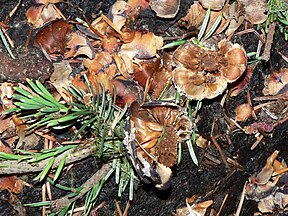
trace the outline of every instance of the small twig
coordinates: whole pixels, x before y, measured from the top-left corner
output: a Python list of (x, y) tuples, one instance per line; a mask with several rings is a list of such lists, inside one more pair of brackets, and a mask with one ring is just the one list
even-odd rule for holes
[(31, 38), (33, 30), (31, 26), (29, 30), (28, 36), (25, 43), (25, 46), (27, 49), (30, 43)]
[[(42, 186), (42, 202), (46, 202), (47, 201), (46, 196), (46, 186), (44, 183)], [(42, 209), (42, 216), (45, 216), (46, 214), (46, 206), (43, 206)]]
[[(46, 193), (48, 196), (49, 200), (52, 200), (52, 195), (50, 182), (46, 182), (45, 186), (46, 184)], [(55, 141), (52, 141), (46, 138), (45, 139), (45, 143), (47, 140), (48, 144), (48, 149), (52, 149), (53, 147), (53, 145)]]
[(102, 14), (101, 13), (101, 18), (112, 28), (118, 33), (119, 33), (119, 34), (122, 38), (123, 33), (121, 31), (109, 18)]
[(259, 58), (260, 54), (263, 44), (260, 39), (258, 42), (258, 44), (255, 57), (258, 58)]
[(226, 157), (217, 141), (213, 136), (210, 136), (212, 142), (215, 146), (219, 152), (223, 162), (228, 169), (229, 165), (226, 160)]
[[(80, 206), (82, 207), (75, 208), (74, 207), (73, 212), (71, 211), (73, 210), (69, 210), (67, 215), (71, 214), (69, 215), (75, 215), (73, 214), (72, 213), (82, 212), (85, 210), (85, 206)], [(76, 215), (78, 214), (74, 214)], [(91, 215), (93, 215), (92, 213)]]
[(244, 131), (244, 129), (234, 120), (230, 118), (225, 114), (224, 117), (226, 121), (232, 125), (234, 125), (241, 130)]
[(117, 200), (115, 200), (115, 201), (117, 212), (119, 216), (123, 216), (123, 214), (120, 206)]
[(210, 154), (205, 152), (204, 155), (204, 157), (216, 164), (218, 165), (221, 164), (221, 161), (213, 156), (213, 155)]
[(50, 182), (47, 182), (45, 183), (48, 197), (51, 202), (52, 199), (52, 193), (51, 186)]
[[(215, 216), (216, 215), (216, 211), (213, 207), (210, 211), (209, 216)], [(232, 34), (231, 33), (231, 35), (232, 35)]]
[(273, 22), (273, 23), (269, 25), (268, 33), (266, 39), (266, 41), (264, 49), (262, 56), (262, 59), (266, 61), (267, 62), (270, 58), (270, 54), (273, 41), (273, 39), (275, 31), (276, 22)]
[(288, 92), (287, 92), (280, 94), (276, 95), (268, 96), (257, 97), (252, 100), (258, 101), (271, 100), (280, 100), (278, 99), (288, 100)]
[(222, 210), (226, 202), (229, 195), (230, 194), (226, 194), (221, 205), (219, 210), (216, 215), (216, 216), (220, 216)]
[[(35, 164), (26, 162), (27, 161), (22, 161), (20, 162), (16, 160), (0, 161), (0, 175), (3, 174), (22, 174), (26, 173), (39, 172), (43, 170), (47, 165), (50, 160), (50, 158), (44, 160), (37, 163), (36, 167)], [(62, 159), (68, 155), (66, 159), (65, 165), (68, 165), (74, 163), (90, 156), (91, 155), (96, 154), (97, 150), (97, 146), (93, 143), (88, 143), (86, 144), (81, 144), (75, 148), (70, 149), (65, 152), (62, 154), (57, 156), (55, 159), (54, 165), (52, 167), (53, 169), (57, 168), (58, 165)]]
[(274, 128), (284, 123), (288, 120), (288, 116), (287, 116), (283, 118), (273, 124), (273, 126)]
[(22, 0), (19, 0), (15, 7), (13, 8), (9, 14), (10, 19), (18, 9), (21, 4)]
[(252, 116), (256, 121), (257, 119), (257, 115), (256, 117), (255, 110), (253, 108), (252, 101), (251, 100), (250, 91), (248, 90), (246, 94), (247, 100), (247, 102), (252, 109)]
[(128, 200), (128, 201), (125, 208), (123, 215), (124, 216), (128, 216), (128, 211), (130, 207), (130, 200)]
[(36, 131), (38, 130), (34, 131), (34, 133), (44, 138), (50, 140), (48, 141), (56, 142), (56, 138), (54, 136), (46, 134), (40, 131)]
[[(106, 204), (104, 201), (102, 202), (91, 211), (91, 215), (97, 215), (97, 213), (98, 209), (99, 209), (103, 208)], [(85, 209), (85, 206), (84, 207)]]
[(9, 28), (9, 26), (2, 22), (0, 22), (0, 27), (3, 28)]
[(114, 121), (112, 123), (110, 130), (108, 132), (108, 136), (112, 136), (113, 131), (115, 128), (120, 119), (119, 118), (121, 114), (121, 111), (119, 110), (115, 117)]
[(76, 141), (64, 141), (59, 144), (63, 145), (75, 144), (79, 144), (83, 141), (79, 140), (74, 140)]
[(240, 200), (236, 211), (235, 216), (239, 216), (241, 212), (242, 207), (244, 202), (245, 196), (245, 190), (247, 183), (247, 181), (246, 181), (243, 187), (243, 188)]
[(288, 64), (288, 57), (283, 54), (284, 53), (278, 52), (278, 53)]
[(89, 21), (87, 17), (84, 15), (83, 16), (91, 31), (101, 38), (104, 38), (104, 35), (97, 31), (92, 25)]
[(216, 119), (214, 116), (211, 129), (210, 133), (210, 137), (213, 136), (214, 129), (216, 121)]
[(257, 139), (250, 148), (250, 150), (254, 150), (262, 140), (264, 136), (265, 135), (260, 134), (262, 135), (257, 136)]
[(253, 108), (254, 111), (256, 111), (262, 108), (272, 104), (276, 103), (276, 101), (272, 101), (268, 102), (265, 103), (261, 104), (260, 104), (254, 107)]
[(149, 77), (146, 81), (144, 92), (143, 99), (143, 103), (145, 103), (148, 93), (149, 90), (153, 80), (154, 79), (150, 77), (150, 79)]
[(231, 164), (233, 166), (238, 170), (243, 171), (244, 170), (243, 166), (236, 161), (228, 157), (227, 159), (227, 163)]
[(62, 13), (57, 7), (55, 4), (52, 4), (53, 8), (62, 18), (62, 19), (67, 20), (66, 18)]
[(76, 196), (70, 199), (68, 195), (58, 199), (52, 202), (51, 206), (53, 209), (53, 211), (58, 211), (62, 209), (70, 203), (71, 203), (77, 200), (82, 197), (98, 183), (105, 177), (110, 170), (112, 166), (112, 163), (109, 163), (105, 164), (89, 179), (82, 185), (79, 187), (83, 188), (80, 193)]
[(223, 96), (220, 103), (221, 106), (224, 107), (226, 100), (227, 97), (229, 93), (228, 89)]
[[(46, 183), (42, 185), (42, 202), (46, 202), (47, 200), (46, 196), (47, 194), (47, 183), (48, 183), (50, 182), (46, 182)], [(46, 150), (49, 149), (49, 140), (45, 138), (44, 143), (44, 148), (42, 149)], [(43, 206), (42, 209), (42, 216), (45, 216), (46, 214), (46, 206)]]
[(234, 35), (234, 36), (238, 35), (242, 35), (247, 33), (251, 33), (251, 32), (255, 34), (260, 41), (264, 44), (266, 42), (264, 40), (261, 36), (255, 29), (251, 28), (249, 29), (247, 29), (239, 32), (235, 34)]

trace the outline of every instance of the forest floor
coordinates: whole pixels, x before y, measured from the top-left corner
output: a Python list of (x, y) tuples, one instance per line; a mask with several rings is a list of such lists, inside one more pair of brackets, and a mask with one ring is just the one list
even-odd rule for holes
[[(235, 110), (239, 105), (251, 102), (252, 109), (274, 99), (254, 100), (267, 95), (262, 95), (267, 77), (274, 71), (287, 67), (288, 45), (277, 26), (272, 41), (264, 41), (272, 44), (270, 51), (270, 58), (266, 61), (261, 59), (255, 63), (250, 63), (253, 59), (248, 59), (248, 68), (252, 70), (251, 78), (237, 96), (230, 96), (230, 90), (238, 84), (228, 85), (228, 91), (212, 99), (202, 99), (202, 106), (197, 115), (197, 134), (207, 141), (204, 146), (192, 145), (199, 163), (197, 167), (191, 159), (188, 147), (183, 144), (182, 155), (182, 160), (179, 165), (173, 165), (172, 170), (173, 174), (170, 187), (165, 190), (158, 190), (151, 184), (140, 183), (130, 204), (128, 215), (136, 216), (155, 215), (176, 215), (176, 209), (186, 206), (186, 199), (198, 194), (197, 202), (212, 200), (213, 204), (207, 208), (206, 215), (234, 215), (239, 207), (242, 215), (251, 215), (261, 211), (256, 207), (261, 199), (275, 195), (276, 186), (255, 198), (258, 195), (253, 194), (251, 200), (246, 195), (240, 209), (239, 204), (245, 186), (251, 176), (257, 176), (265, 166), (267, 160), (277, 149), (277, 162), (288, 162), (288, 153), (287, 142), (288, 138), (287, 103), (287, 84), (280, 94), (284, 96), (276, 101), (281, 101), (282, 106), (281, 115), (272, 121), (275, 127), (269, 131), (260, 128), (256, 133), (246, 133), (235, 125)], [(39, 30), (33, 30), (30, 42), (27, 47), (27, 39), (31, 28), (27, 21), (25, 14), (30, 6), (34, 5), (32, 1), (22, 1), (15, 14), (7, 20), (8, 15), (18, 2), (1, 0), (0, 21), (9, 26), (6, 32), (14, 43), (15, 47), (11, 49), (16, 58), (12, 59), (5, 48), (4, 44), (0, 42), (0, 83), (25, 83), (26, 78), (37, 79), (46, 84), (53, 70), (52, 62), (48, 60), (39, 48), (34, 46), (34, 38)], [(15, 192), (0, 187), (0, 215), (43, 215), (42, 207), (23, 207), (23, 204), (39, 202), (43, 200), (43, 182), (33, 181), (37, 174), (29, 174), (16, 175), (25, 183), (21, 191)], [(157, 36), (164, 37), (168, 35), (179, 38), (186, 30), (178, 25), (179, 19), (185, 16), (193, 1), (182, 0), (179, 11), (176, 17), (167, 19), (157, 17), (152, 10), (147, 9), (140, 13), (136, 23), (136, 29), (153, 32)], [(108, 14), (109, 10), (115, 2), (111, 0), (101, 1), (88, 1), (71, 0), (55, 4), (68, 20), (83, 19), (84, 14), (88, 20), (93, 20), (101, 14)], [(117, 203), (124, 210), (129, 198), (128, 189), (118, 198), (118, 187), (113, 176), (104, 185), (91, 215), (120, 215)], [(103, 162), (95, 157), (91, 156), (83, 160), (77, 162), (67, 170), (65, 174), (59, 179), (58, 183), (76, 188), (82, 185), (102, 166)], [(257, 29), (257, 25), (252, 25), (245, 21), (230, 39), (233, 43), (237, 43), (244, 47), (246, 53), (256, 52), (259, 42), (259, 37), (254, 32), (238, 33), (246, 29), (253, 29), (267, 39), (267, 34)], [(256, 122), (268, 123), (263, 116), (270, 109), (264, 106), (254, 112), (256, 118), (249, 117), (247, 121), (238, 121), (240, 127), (250, 126)], [(71, 138), (71, 131), (58, 131), (52, 130), (52, 135), (60, 142)], [(67, 195), (66, 191), (51, 186), (52, 199), (55, 200)], [(285, 215), (285, 208), (276, 204), (269, 215)], [(35, 145), (31, 149), (42, 150), (44, 139), (39, 137), (39, 145)], [(78, 61), (76, 64), (71, 63), (73, 73), (77, 73), (81, 68)], [(1, 128), (1, 141), (5, 140), (5, 130)], [(77, 208), (84, 204), (84, 198), (77, 203)], [(191, 101), (194, 107), (196, 102)], [(17, 138), (13, 141), (17, 144)]]

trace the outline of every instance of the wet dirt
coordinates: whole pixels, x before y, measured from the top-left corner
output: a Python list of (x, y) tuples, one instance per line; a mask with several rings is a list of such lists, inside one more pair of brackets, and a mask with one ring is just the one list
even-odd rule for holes
[[(287, 146), (288, 134), (288, 122), (275, 128), (272, 136), (266, 136), (253, 152), (250, 148), (256, 139), (253, 135), (248, 135), (241, 132), (228, 133), (230, 144), (226, 138), (228, 127), (223, 116), (233, 117), (235, 106), (246, 102), (246, 90), (236, 97), (230, 98), (225, 105), (225, 111), (220, 105), (220, 97), (215, 99), (203, 102), (203, 106), (199, 113), (200, 119), (197, 125), (199, 134), (209, 137), (211, 132), (213, 120), (215, 122), (213, 135), (221, 137), (219, 144), (227, 157), (234, 158), (244, 169), (226, 168), (222, 161), (219, 153), (212, 143), (205, 149), (195, 147), (195, 151), (200, 163), (199, 168), (194, 165), (189, 155), (188, 149), (184, 146), (183, 153), (183, 159), (179, 166), (173, 168), (172, 186), (168, 190), (158, 191), (151, 185), (145, 185), (141, 184), (135, 193), (133, 202), (129, 210), (129, 215), (135, 216), (164, 215), (173, 215), (175, 209), (185, 205), (185, 198), (190, 197), (195, 194), (199, 194), (200, 198), (214, 200), (213, 209), (219, 209), (226, 194), (228, 194), (228, 198), (222, 210), (221, 215), (226, 216), (235, 214), (244, 184), (248, 177), (259, 172), (265, 164), (267, 158), (274, 150), (280, 150), (280, 157), (288, 163), (288, 150)], [(15, 5), (17, 1), (10, 1), (0, 0), (0, 21), (6, 21), (11, 27), (7, 32), (15, 43), (16, 49), (11, 49), (17, 55), (17, 62), (10, 59), (3, 45), (0, 45), (0, 81), (24, 82), (25, 78), (38, 78), (43, 81), (49, 78), (51, 65), (42, 54), (40, 50), (33, 47), (33, 39), (26, 50), (25, 45), (30, 27), (26, 22), (25, 13), (33, 1), (23, 1), (21, 6), (15, 15), (8, 21), (6, 17)], [(278, 51), (288, 56), (287, 43), (279, 32), (276, 32), (269, 62), (260, 62), (254, 72), (248, 88), (252, 98), (262, 95), (262, 90), (265, 76), (271, 73), (271, 70), (276, 70), (288, 64), (279, 56)], [(102, 12), (106, 14), (114, 1), (81, 1), (73, 0), (57, 5), (64, 15), (72, 19), (86, 15), (90, 20), (96, 17)], [(182, 2), (180, 11), (176, 19), (170, 20), (158, 19), (153, 12), (147, 11), (142, 13), (137, 23), (138, 28), (145, 28), (162, 36), (169, 31), (180, 35), (184, 30), (175, 28), (176, 21), (185, 14), (192, 2), (187, 0)], [(62, 176), (59, 183), (68, 186), (78, 187), (96, 172), (100, 165), (94, 157), (90, 158), (75, 165), (71, 169), (66, 175)], [(127, 193), (121, 198), (117, 197), (117, 187), (112, 177), (103, 188), (98, 203), (105, 202), (104, 207), (98, 210), (97, 215), (116, 215), (115, 199), (119, 200), (120, 205), (124, 210), (128, 197)], [(41, 185), (36, 184), (31, 187), (25, 186), (23, 192), (18, 196), (22, 204), (41, 201)], [(231, 41), (236, 41), (245, 47), (248, 52), (256, 51), (258, 41), (256, 36), (251, 33), (233, 37)], [(1, 191), (0, 196), (0, 215), (19, 215), (7, 200), (7, 191)], [(252, 201), (245, 201), (242, 210), (241, 216), (252, 215), (257, 211), (257, 204)], [(53, 199), (61, 198), (67, 193), (52, 186)], [(41, 208), (26, 208), (27, 215), (41, 215)], [(207, 152), (219, 160), (220, 164), (215, 164), (205, 158)], [(31, 185), (34, 175), (21, 177)], [(252, 105), (258, 105), (254, 101)]]

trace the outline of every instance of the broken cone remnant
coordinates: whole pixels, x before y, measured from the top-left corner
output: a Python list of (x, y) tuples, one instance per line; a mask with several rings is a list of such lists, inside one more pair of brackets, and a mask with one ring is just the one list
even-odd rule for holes
[(192, 124), (190, 120), (176, 104), (156, 101), (158, 102), (144, 104), (141, 108), (139, 104), (135, 103), (131, 106), (131, 113), (129, 119), (127, 120), (126, 135), (124, 142), (127, 148), (128, 155), (134, 167), (141, 178), (144, 182), (148, 183), (152, 181), (158, 189), (164, 189), (169, 187), (172, 174), (171, 167), (177, 163), (178, 151), (178, 143), (183, 142), (190, 138), (192, 128)]
[(173, 80), (177, 89), (191, 99), (199, 100), (207, 98), (209, 99), (214, 98), (222, 93), (227, 87), (227, 83), (231, 83), (238, 79), (242, 75), (246, 68), (247, 62), (247, 58), (245, 50), (238, 44), (233, 44), (225, 39), (218, 42), (218, 50), (213, 50), (201, 47), (197, 45), (187, 42), (179, 47), (174, 53), (174, 59), (177, 65), (173, 72)]

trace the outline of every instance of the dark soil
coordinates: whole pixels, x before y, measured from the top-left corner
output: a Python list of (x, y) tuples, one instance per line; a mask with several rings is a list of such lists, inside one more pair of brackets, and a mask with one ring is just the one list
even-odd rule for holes
[[(225, 110), (220, 106), (220, 98), (205, 101), (199, 115), (201, 119), (197, 125), (199, 133), (205, 137), (209, 137), (213, 121), (215, 121), (214, 136), (222, 137), (218, 141), (226, 156), (233, 158), (242, 166), (242, 170), (234, 168), (228, 169), (223, 164), (219, 153), (212, 143), (205, 149), (194, 147), (200, 164), (197, 168), (190, 159), (188, 149), (184, 146), (183, 155), (183, 160), (179, 166), (173, 168), (172, 186), (166, 191), (158, 191), (151, 185), (140, 185), (136, 193), (128, 214), (133, 216), (164, 215), (173, 215), (177, 207), (185, 206), (185, 198), (190, 197), (195, 194), (199, 194), (201, 198), (214, 200), (213, 208), (217, 211), (220, 207), (226, 194), (229, 196), (223, 208), (221, 216), (232, 215), (236, 210), (244, 184), (248, 177), (259, 172), (265, 164), (267, 157), (275, 150), (280, 150), (280, 157), (288, 162), (288, 150), (287, 146), (288, 134), (288, 122), (276, 127), (272, 136), (266, 136), (255, 150), (251, 151), (250, 147), (256, 140), (253, 135), (247, 135), (242, 132), (229, 133), (230, 145), (226, 137), (227, 125), (224, 119), (224, 115), (232, 117), (236, 106), (246, 102), (246, 90), (236, 97), (227, 99)], [(6, 17), (15, 5), (17, 1), (0, 0), (0, 21), (6, 21), (12, 28), (7, 32), (15, 43), (16, 48), (12, 50), (18, 60), (10, 59), (4, 46), (0, 43), (0, 81), (24, 82), (26, 78), (40, 79), (44, 81), (49, 78), (51, 65), (42, 54), (39, 49), (33, 47), (33, 40), (26, 50), (25, 45), (30, 26), (26, 23), (25, 13), (28, 7), (32, 4), (31, 1), (23, 1), (21, 6), (15, 15), (8, 21)], [(271, 60), (259, 63), (254, 72), (249, 88), (251, 98), (262, 95), (264, 77), (276, 68), (276, 70), (288, 64), (278, 55), (279, 51), (288, 56), (288, 46), (281, 35), (276, 30), (276, 34), (271, 52)], [(84, 13), (90, 20), (98, 16), (101, 11), (106, 14), (114, 1), (110, 0), (104, 1), (92, 1), (70, 0), (65, 3), (58, 4), (59, 8), (65, 16), (70, 18), (81, 17)], [(183, 0), (180, 11), (176, 19), (170, 20), (159, 19), (150, 11), (143, 12), (137, 24), (138, 28), (147, 28), (160, 36), (170, 31), (175, 34), (175, 28), (179, 35), (183, 33), (183, 29), (177, 29), (175, 23), (181, 17), (185, 15), (192, 2), (188, 0)], [(73, 166), (71, 170), (60, 179), (60, 184), (75, 187), (79, 186), (95, 173), (100, 164), (92, 157)], [(115, 199), (119, 200), (121, 206), (124, 210), (128, 197), (125, 193), (122, 198), (117, 198), (117, 187), (113, 178), (105, 185), (99, 199), (99, 204), (105, 200), (105, 205), (96, 215), (115, 215)], [(41, 185), (36, 184), (31, 187), (24, 186), (23, 192), (17, 196), (22, 204), (41, 201)], [(236, 36), (231, 39), (242, 44), (248, 53), (257, 49), (258, 40), (254, 34), (250, 33), (240, 36)], [(9, 194), (3, 190), (0, 194), (0, 215), (18, 215), (16, 207), (9, 204)], [(241, 216), (252, 215), (257, 211), (257, 203), (245, 200)], [(41, 208), (26, 208), (27, 215), (41, 215)], [(208, 152), (222, 162), (216, 165), (203, 156)], [(66, 194), (62, 191), (52, 187), (53, 199), (60, 198)], [(33, 184), (33, 175), (23, 176), (24, 180)], [(83, 9), (82, 13), (78, 8)]]

